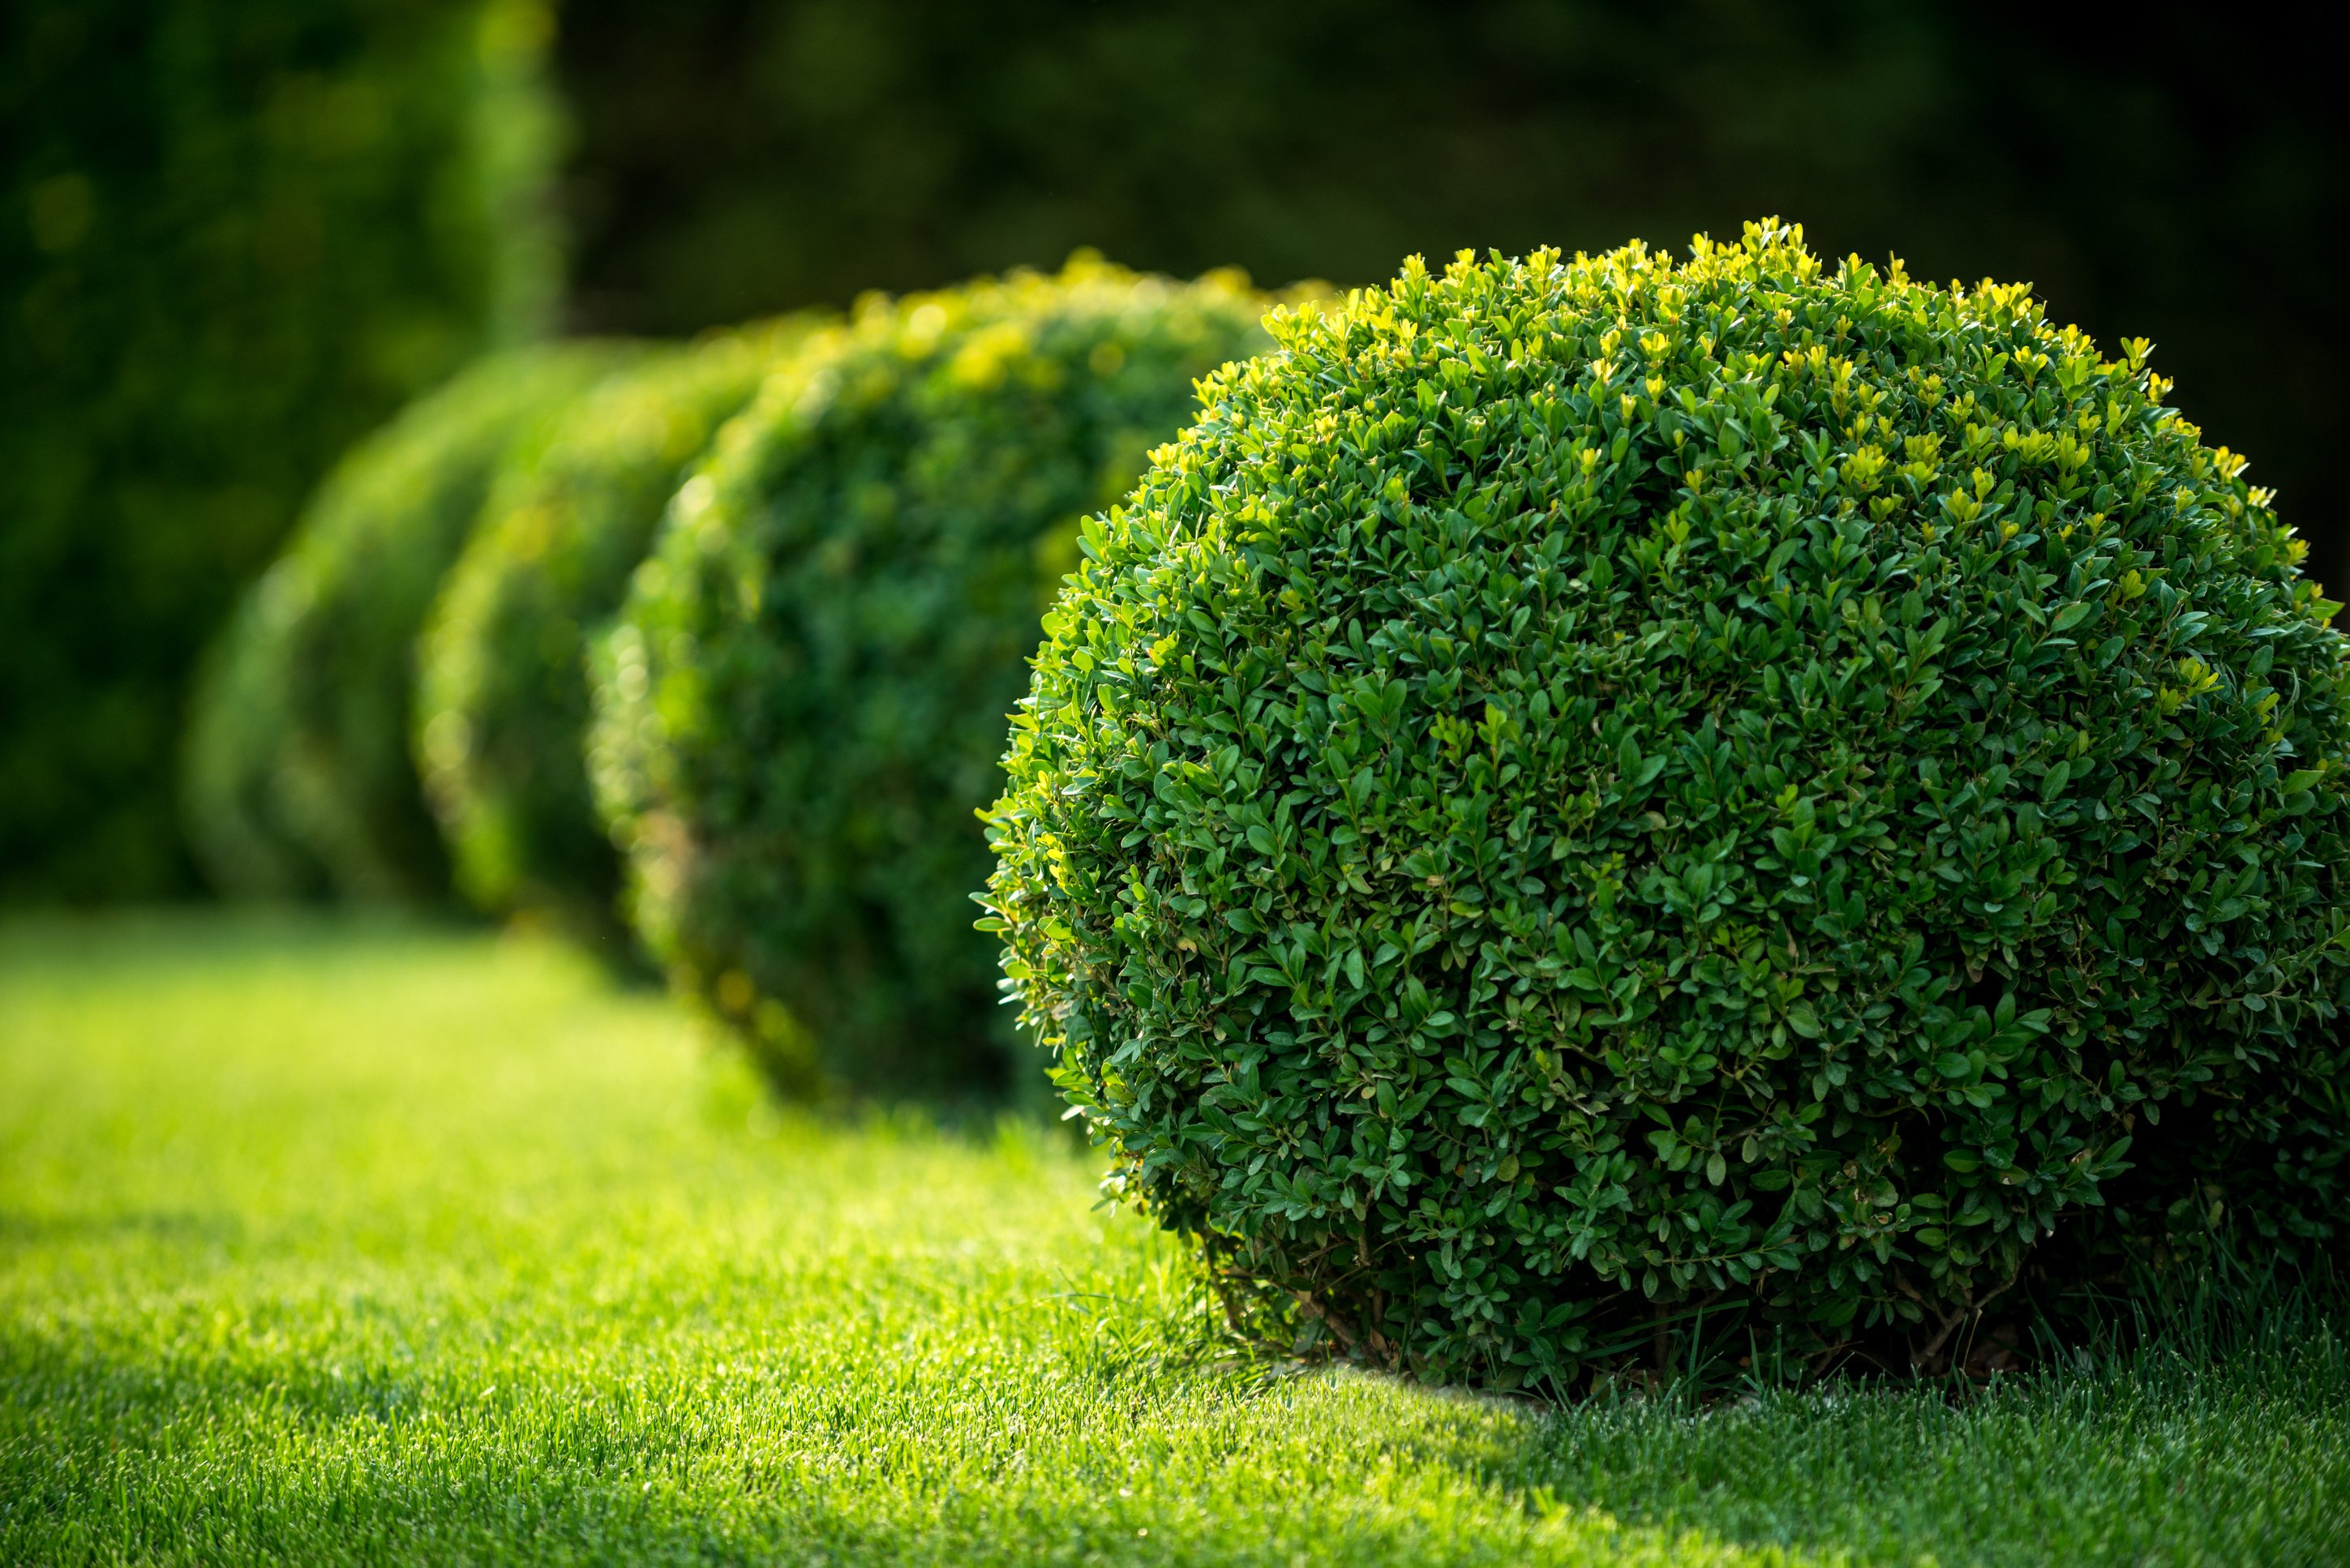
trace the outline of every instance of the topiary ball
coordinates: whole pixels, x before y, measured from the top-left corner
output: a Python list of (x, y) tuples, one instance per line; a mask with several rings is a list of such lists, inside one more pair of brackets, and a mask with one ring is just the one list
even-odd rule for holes
[(610, 376), (562, 412), (543, 437), (505, 462), (462, 556), (444, 581), (418, 646), (415, 755), (425, 792), (448, 843), (458, 892), (480, 908), (501, 914), (528, 909), (603, 945), (618, 942), (619, 860), (594, 810), (582, 753), (590, 709), (585, 656), (589, 634), (615, 615), (665, 505), (721, 425), (749, 401), (765, 377), (818, 323), (797, 316), (712, 337)]
[(484, 360), (413, 404), (344, 458), (308, 505), (281, 558), (256, 583), (210, 659), (193, 700), (184, 776), (190, 840), (213, 885), (235, 895), (285, 897), (328, 888), (361, 899), (430, 900), (446, 895), (448, 865), (409, 756), (414, 641), (435, 591), (475, 521), (493, 475), (510, 449), (589, 384), (642, 350), (619, 345), (581, 342), (514, 351)]
[(1229, 275), (1178, 285), (1079, 257), (1056, 277), (1023, 273), (899, 300), (870, 299), (773, 379), (680, 494), (600, 659), (591, 772), (630, 864), (634, 919), (681, 987), (740, 1029), (779, 1085), (806, 1093), (832, 1079), (856, 1089), (914, 1093), (996, 1088), (1006, 1079), (1012, 1014), (995, 1005), (993, 944), (972, 932), (970, 896), (990, 864), (976, 814), (999, 790), (1002, 732), (1058, 576), (1075, 563), (1076, 519), (1124, 493), (1190, 407), (1197, 377), (1268, 343), (1258, 325), (1265, 302)]
[(1421, 266), (1328, 314), (1276, 320), (1279, 351), (1213, 379), (1201, 416), (1123, 506), (1091, 523), (1013, 731), (988, 904), (1024, 1015), (1060, 1054), (1059, 1082), (1116, 1157), (1113, 1187), (1204, 1245), (1231, 1292), (1428, 1376), (1557, 1386), (1700, 1314), (1816, 1345), (1890, 1334), (1921, 1355), (2043, 1257), (2080, 1270), (2202, 1223), (2212, 1199), (2293, 1245), (2338, 1235), (2344, 862), (2345, 639), (2241, 459), (2201, 446), (2133, 342), (2113, 360), (2014, 286), (1938, 289), (1857, 262), (1824, 267), (1794, 230), (1763, 223), (1679, 265), (1648, 250)]

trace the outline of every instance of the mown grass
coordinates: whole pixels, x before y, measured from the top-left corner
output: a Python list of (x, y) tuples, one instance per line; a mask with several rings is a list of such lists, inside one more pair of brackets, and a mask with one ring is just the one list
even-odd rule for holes
[(1965, 1402), (1929, 1389), (1772, 1396), (1711, 1406), (1629, 1401), (1552, 1414), (1339, 1372), (1276, 1376), (1214, 1365), (1180, 1254), (1130, 1219), (1095, 1211), (1087, 1158), (1014, 1123), (991, 1137), (777, 1113), (661, 1001), (618, 991), (555, 947), (415, 929), (187, 917), (0, 929), (0, 1562), (294, 1561), (1747, 1563), (2341, 1562), (2350, 1550), (2350, 1356), (2323, 1324), (2196, 1366), (2158, 1353), (2029, 1378)]

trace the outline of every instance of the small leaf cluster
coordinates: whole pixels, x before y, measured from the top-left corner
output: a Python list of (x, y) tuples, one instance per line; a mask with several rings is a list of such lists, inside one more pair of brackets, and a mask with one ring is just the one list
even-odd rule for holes
[(414, 642), (443, 576), (464, 545), (500, 464), (583, 389), (640, 352), (631, 346), (581, 342), (511, 352), (484, 361), (419, 401), (346, 455), (310, 504), (282, 556), (253, 587), (209, 662), (193, 698), (183, 775), (189, 837), (213, 885), (234, 894), (283, 898), (333, 890), (359, 899), (432, 900), (446, 893), (447, 861), (409, 755)]
[(2170, 407), (2141, 341), (2109, 358), (2014, 286), (1942, 286), (1806, 251), (1798, 230), (1766, 221), (1679, 264), (1648, 248), (1420, 265), (1326, 314), (1276, 320), (1277, 352), (1222, 374), (1128, 504), (1090, 521), (1014, 727), (987, 902), (1010, 989), (1061, 1063), (1055, 1078), (1115, 1157), (1112, 1187), (1201, 1242), (1243, 1300), (1277, 1303), (1358, 1351), (1440, 1376), (1560, 1384), (1695, 1312), (1744, 1312), (1827, 1345), (1865, 1333), (1930, 1334), (2062, 1251), (2087, 1268), (2232, 1213), (2284, 1251), (2339, 1244), (2342, 1197), (2345, 643), (2267, 496)]
[(1058, 577), (1075, 565), (1076, 520), (1127, 493), (1153, 449), (1179, 429), (1201, 376), (1269, 344), (1259, 324), (1266, 302), (1234, 274), (1184, 284), (1135, 275), (1081, 254), (1056, 275), (1021, 273), (902, 299), (868, 298), (840, 327), (819, 334), (772, 380), (681, 492), (598, 658), (590, 774), (629, 863), (632, 919), (681, 988), (742, 1031), (776, 1081), (800, 1093), (828, 1084), (904, 1094), (994, 1088), (1008, 1074), (1013, 1016), (995, 1003), (993, 944), (971, 930), (970, 892), (985, 879), (989, 853), (974, 814), (998, 793), (1003, 730)]
[(426, 795), (449, 846), (458, 892), (493, 913), (530, 909), (578, 933), (613, 940), (619, 861), (594, 811), (581, 751), (590, 712), (586, 659), (588, 638), (616, 613), (665, 506), (722, 424), (748, 403), (764, 379), (820, 320), (797, 316), (714, 335), (611, 375), (563, 411), (539, 441), (504, 463), (467, 545), (442, 587), (419, 644), (414, 749)]

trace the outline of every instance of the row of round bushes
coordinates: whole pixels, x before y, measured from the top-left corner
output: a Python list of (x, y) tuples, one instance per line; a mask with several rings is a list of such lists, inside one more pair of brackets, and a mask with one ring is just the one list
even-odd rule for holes
[[(619, 951), (620, 892), (654, 960), (749, 1041), (779, 1084), (803, 1093), (832, 1082), (878, 1093), (1000, 1089), (1014, 1065), (1012, 1013), (995, 1006), (994, 943), (972, 929), (988, 853), (976, 813), (998, 789), (1002, 731), (1056, 579), (1075, 564), (1077, 519), (1116, 500), (1183, 421), (1200, 377), (1264, 347), (1264, 299), (1233, 274), (1179, 285), (1079, 257), (1055, 276), (1024, 274), (862, 306), (845, 323), (797, 317), (689, 345), (577, 344), (494, 359), (421, 403), (346, 460), (216, 652), (199, 700), (186, 773), (192, 836), (216, 883), (239, 894), (431, 900), (451, 888), (485, 911), (537, 915)], [(582, 742), (599, 705), (593, 752), (600, 812)]]
[(344, 458), (311, 503), (286, 552), (248, 595), (200, 682), (192, 717), (184, 778), (191, 842), (208, 874), (222, 889), (244, 896), (296, 896), (330, 888), (356, 898), (431, 898), (446, 884), (446, 860), (408, 763), (413, 640), (450, 566), (463, 547), (494, 479), (512, 451), (528, 444), (585, 387), (642, 357), (642, 348), (590, 342), (523, 350), (489, 359), (416, 404)]
[[(1001, 1088), (1024, 1037), (1055, 1053), (1054, 1080), (1112, 1155), (1111, 1188), (1199, 1244), (1235, 1315), (1434, 1376), (1562, 1388), (1706, 1317), (1822, 1352), (1860, 1344), (1929, 1366), (1996, 1303), (2100, 1289), (2233, 1243), (2307, 1263), (2338, 1248), (2344, 1211), (2350, 660), (2293, 538), (2233, 454), (2203, 447), (2135, 343), (2110, 358), (2015, 287), (1943, 288), (1806, 252), (1799, 232), (1764, 223), (1731, 245), (1408, 266), (1389, 288), (1287, 312), (1219, 275), (1181, 286), (1086, 262), (671, 350), (595, 347), (482, 373), (356, 455), (219, 661), (192, 785), (224, 869), (246, 856), (252, 886), (380, 891), (440, 876), (417, 834), (429, 796), (468, 897), (599, 930), (617, 887), (650, 952), (794, 1091)], [(404, 466), (440, 473), (405, 519), (385, 500)], [(368, 551), (405, 529), (414, 557), (397, 570)]]

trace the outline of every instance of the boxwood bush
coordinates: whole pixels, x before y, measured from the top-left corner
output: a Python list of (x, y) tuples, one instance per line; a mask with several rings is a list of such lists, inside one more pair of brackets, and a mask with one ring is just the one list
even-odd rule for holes
[(1079, 256), (1056, 276), (1024, 273), (897, 300), (870, 298), (775, 376), (680, 494), (599, 657), (591, 774), (628, 857), (636, 926), (682, 987), (741, 1029), (778, 1082), (802, 1092), (832, 1079), (857, 1088), (918, 1093), (1000, 1085), (1013, 1018), (996, 1005), (992, 944), (972, 933), (969, 893), (985, 879), (988, 851), (974, 813), (995, 794), (1003, 730), (1057, 576), (1074, 564), (1076, 518), (1123, 493), (1191, 406), (1195, 378), (1268, 344), (1258, 324), (1265, 303), (1233, 275), (1177, 285)]
[(579, 343), (519, 350), (486, 360), (417, 402), (345, 457), (308, 506), (286, 553), (255, 586), (209, 661), (193, 702), (183, 778), (190, 839), (210, 877), (223, 890), (247, 896), (288, 896), (328, 888), (367, 899), (432, 899), (445, 894), (448, 870), (436, 829), (423, 805), (408, 749), (414, 641), (436, 588), (480, 513), (492, 477), (504, 455), (586, 387), (639, 351), (614, 344)]
[(1430, 1376), (1562, 1386), (1702, 1313), (1812, 1348), (1872, 1337), (1930, 1365), (1960, 1324), (2043, 1264), (2074, 1277), (2189, 1245), (2228, 1215), (2285, 1252), (2340, 1243), (2345, 644), (2267, 495), (2172, 409), (2139, 341), (2111, 358), (2013, 286), (1938, 288), (1854, 261), (1828, 266), (1768, 223), (1679, 265), (1638, 244), (1606, 255), (1409, 264), (1389, 288), (1275, 325), (1279, 351), (1213, 379), (1203, 413), (1123, 505), (1091, 522), (1014, 729), (988, 904), (1024, 1015), (1059, 1054), (1058, 1080), (1115, 1155), (1114, 1188), (1205, 1246), (1237, 1303)]
[(591, 802), (581, 750), (590, 708), (585, 661), (588, 633), (614, 614), (670, 497), (723, 421), (743, 409), (782, 356), (808, 334), (816, 318), (793, 317), (707, 338), (608, 378), (563, 412), (542, 440), (508, 462), (460, 559), (442, 586), (420, 645), (415, 750), (426, 793), (450, 847), (459, 892), (496, 913), (528, 908), (595, 940), (615, 937), (619, 863)]

